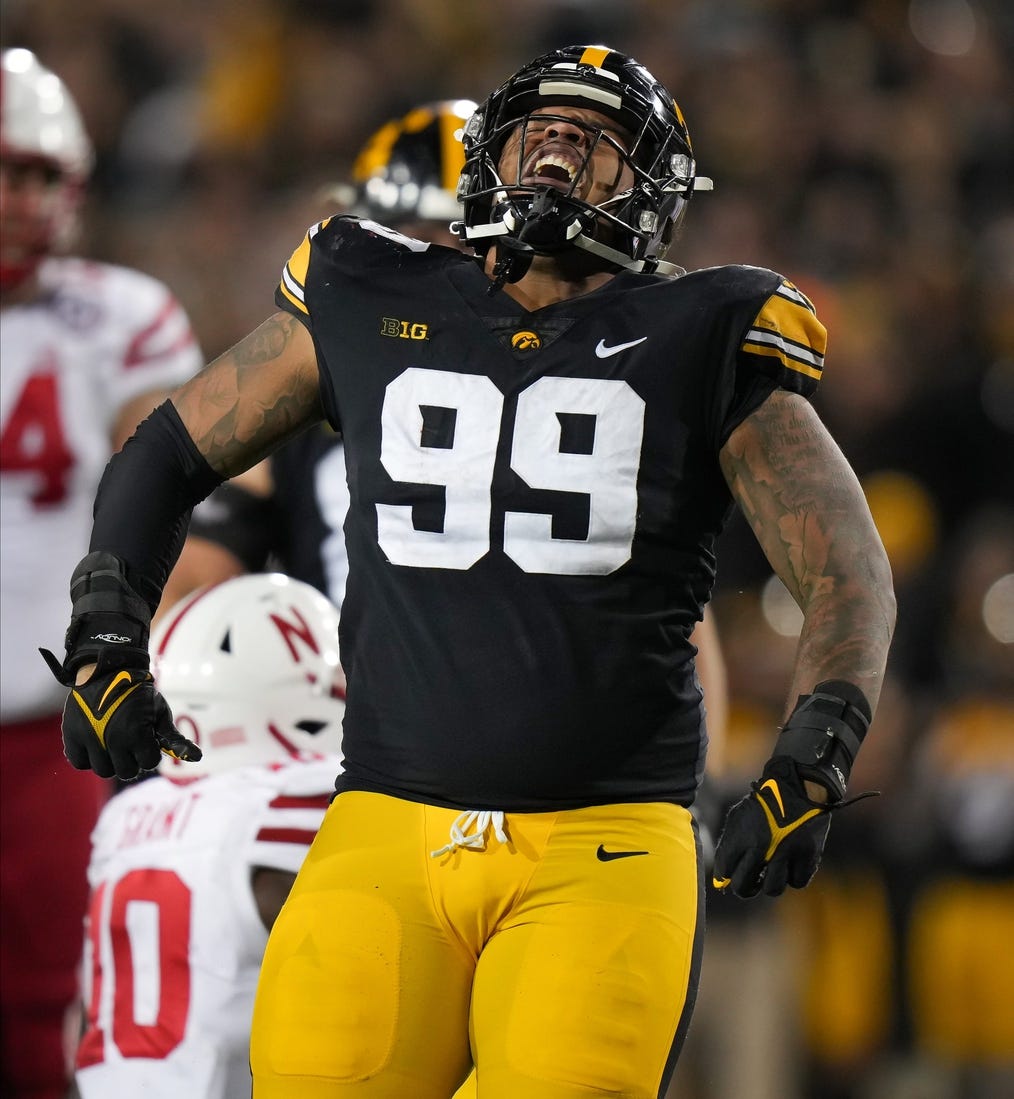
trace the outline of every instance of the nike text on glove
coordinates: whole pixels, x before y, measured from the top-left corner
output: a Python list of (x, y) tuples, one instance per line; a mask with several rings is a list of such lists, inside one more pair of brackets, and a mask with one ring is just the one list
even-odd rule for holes
[[(72, 689), (64, 708), (62, 728), (65, 754), (74, 768), (93, 770), (97, 775), (128, 780), (157, 766), (163, 752), (186, 761), (199, 761), (202, 751), (174, 729), (168, 703), (156, 692), (148, 667), (148, 637), (151, 609), (128, 582), (125, 564), (110, 553), (101, 551), (88, 554), (77, 566), (71, 580), (72, 615), (65, 642), (66, 656), (62, 664), (47, 650), (40, 651), (58, 681)], [(97, 666), (87, 682), (75, 687), (77, 669), (92, 663)]]
[[(730, 888), (739, 897), (754, 897), (762, 890), (771, 896), (782, 894), (787, 886), (802, 888), (811, 880), (819, 865), (830, 824), (830, 814), (860, 799), (843, 800), (853, 763), (871, 720), (871, 708), (861, 691), (850, 683), (835, 680), (818, 684), (812, 694), (801, 696), (780, 734), (772, 756), (750, 793), (730, 809), (715, 854), (713, 885), (718, 889)], [(828, 792), (827, 804), (813, 801), (807, 794), (804, 781), (820, 783)]]

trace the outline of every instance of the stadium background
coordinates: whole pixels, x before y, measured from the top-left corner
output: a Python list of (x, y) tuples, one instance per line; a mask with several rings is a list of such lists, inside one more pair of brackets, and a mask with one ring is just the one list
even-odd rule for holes
[[(168, 282), (189, 311), (208, 359), (220, 353), (269, 313), (279, 268), (309, 223), (321, 216), (320, 187), (348, 177), (356, 150), (379, 124), (425, 100), (460, 96), (480, 99), (523, 61), (556, 45), (603, 41), (638, 58), (672, 89), (688, 120), (700, 169), (716, 180), (716, 191), (696, 198), (671, 258), (689, 268), (742, 261), (780, 270), (811, 295), (831, 334), (819, 409), (860, 475), (892, 558), (901, 609), (888, 685), (853, 785), (883, 792), (837, 818), (823, 869), (808, 891), (774, 902), (712, 898), (703, 995), (673, 1099), (996, 1099), (1014, 1094), (1014, 510), (1014, 7), (1008, 0), (518, 0), (464, 4), (424, 0), (87, 0), (0, 0), (2, 46), (28, 45), (69, 83), (99, 152), (87, 203), (83, 254), (144, 269)], [(727, 765), (714, 777), (719, 795), (732, 796), (759, 769), (784, 700), (798, 616), (738, 520), (723, 539), (715, 612), (728, 663), (732, 707)]]

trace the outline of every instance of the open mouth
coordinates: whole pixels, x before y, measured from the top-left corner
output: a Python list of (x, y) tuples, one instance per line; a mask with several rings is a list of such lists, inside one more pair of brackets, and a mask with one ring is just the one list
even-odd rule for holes
[(581, 166), (572, 160), (555, 153), (542, 153), (537, 155), (521, 182), (527, 185), (548, 185), (565, 192), (570, 191), (577, 177)]

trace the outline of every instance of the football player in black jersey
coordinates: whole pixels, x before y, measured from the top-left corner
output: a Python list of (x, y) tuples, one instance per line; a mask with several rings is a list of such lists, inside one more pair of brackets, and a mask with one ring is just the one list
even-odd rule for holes
[[(216, 489), (193, 513), (187, 542), (164, 590), (160, 608), (169, 608), (197, 587), (273, 567), (318, 588), (340, 607), (344, 597), (347, 569), (342, 530), (349, 501), (341, 436), (325, 423), (308, 430), (259, 464)], [(449, 228), (463, 213), (456, 191), (465, 159), (461, 132), (477, 106), (472, 100), (447, 100), (426, 103), (381, 126), (365, 143), (354, 162), (351, 185), (339, 184), (325, 190), (319, 200), (431, 244), (467, 248)], [(695, 665), (707, 706), (709, 775), (720, 768), (727, 704), (725, 664), (713, 616), (707, 610), (690, 638), (697, 650)]]
[[(318, 424), (248, 471), (220, 486), (194, 511), (189, 530), (190, 536), (165, 588), (161, 608), (169, 608), (195, 588), (272, 566), (318, 588), (340, 607), (344, 596), (347, 567), (342, 531), (348, 500), (341, 435), (326, 424)], [(462, 214), (455, 190), (464, 162), (462, 129), (477, 106), (472, 100), (445, 100), (423, 104), (380, 127), (364, 144), (353, 164), (352, 183), (328, 187), (318, 196), (322, 211), (340, 208), (430, 243), (459, 247), (448, 226)], [(711, 651), (714, 643), (697, 640)], [(720, 651), (715, 661), (720, 670)]]
[(734, 266), (684, 273), (663, 258), (688, 201), (701, 186), (683, 118), (671, 95), (637, 62), (604, 46), (573, 46), (534, 60), (494, 92), (466, 125), (460, 233), (479, 258), (413, 240), (370, 220), (335, 217), (312, 227), (284, 268), (274, 315), (160, 407), (108, 467), (96, 504), (91, 551), (74, 572), (66, 660), (50, 664), (71, 690), (64, 716), (65, 749), (72, 765), (129, 778), (167, 752), (187, 760), (199, 751), (177, 731), (147, 672), (147, 627), (195, 502), (322, 417), (344, 433), (350, 504), (344, 527), (350, 568), (340, 630), (348, 682), (344, 765), (331, 807), (269, 941), (255, 1009), (250, 1057), (257, 1099), (341, 1096), (446, 1098), (476, 1064), (479, 1099), (662, 1095), (671, 1076), (693, 1007), (701, 953), (703, 881), (691, 814), (707, 747), (690, 635), (714, 584), (714, 541), (735, 504), (744, 510), (768, 559), (805, 614), (785, 721), (758, 782), (729, 812), (715, 858), (715, 882), (745, 897), (805, 886), (817, 868), (831, 814), (845, 804), (850, 770), (878, 700), (895, 614), (890, 568), (856, 477), (808, 403), (822, 372), (826, 334), (805, 294), (773, 271)]

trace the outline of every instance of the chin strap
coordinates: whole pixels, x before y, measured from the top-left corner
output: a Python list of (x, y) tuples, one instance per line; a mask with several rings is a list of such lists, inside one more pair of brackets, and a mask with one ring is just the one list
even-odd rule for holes
[[(479, 226), (466, 226), (461, 222), (452, 222), (451, 229), (462, 241), (476, 245), (481, 240), (488, 251), (489, 243), (495, 243), (498, 255), (494, 268), (489, 294), (497, 293), (507, 283), (516, 283), (527, 274), (535, 255), (553, 255), (562, 249), (541, 250), (513, 236), (515, 220), (512, 210), (508, 210), (501, 221)], [(657, 274), (669, 277), (678, 277), (685, 274), (685, 269), (673, 263), (653, 257), (637, 260), (588, 236), (576, 220), (571, 227), (576, 231), (569, 234), (565, 247), (573, 246), (601, 258), (618, 267), (638, 273)], [(484, 246), (477, 246), (476, 251), (482, 251)]]
[(677, 277), (685, 274), (685, 269), (673, 263), (651, 257), (641, 260), (634, 260), (622, 253), (605, 245), (582, 233), (574, 239), (573, 245), (631, 271), (648, 274), (655, 273), (666, 276)]
[(492, 281), (487, 291), (488, 295), (492, 295), (501, 290), (505, 284), (518, 282), (528, 271), (536, 253), (532, 248), (509, 236), (505, 236), (496, 243), (496, 259), (492, 273)]

